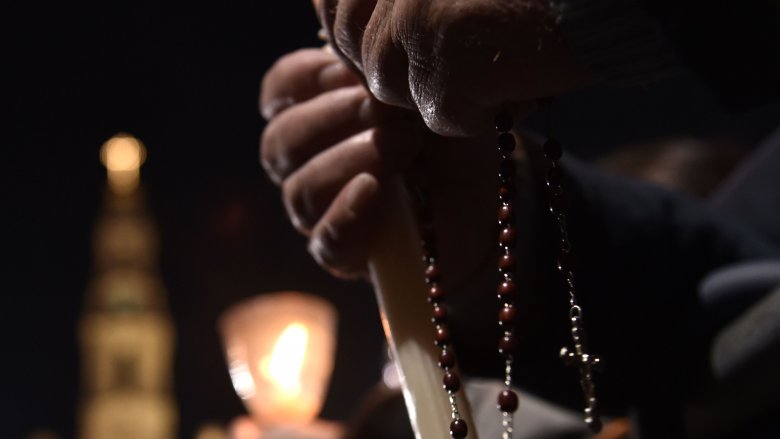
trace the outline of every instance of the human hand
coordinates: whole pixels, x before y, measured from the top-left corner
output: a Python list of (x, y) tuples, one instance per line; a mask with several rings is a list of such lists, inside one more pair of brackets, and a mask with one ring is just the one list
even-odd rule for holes
[(342, 277), (353, 277), (365, 273), (367, 247), (378, 212), (376, 204), (387, 178), (405, 171), (426, 186), (431, 195), (434, 223), (439, 235), (441, 253), (454, 255), (441, 261), (442, 269), (452, 284), (467, 276), (492, 254), (495, 228), (496, 158), (492, 140), (488, 140), (488, 145), (480, 146), (481, 140), (445, 138), (434, 134), (426, 129), (415, 114), (379, 103), (360, 83), (360, 79), (331, 53), (317, 49), (305, 49), (284, 57), (271, 68), (263, 80), (261, 96), (261, 112), (270, 121), (262, 137), (261, 153), (262, 163), (272, 180), (282, 187), (282, 198), (294, 226), (310, 239), (309, 250), (319, 263), (333, 273)]
[(500, 109), (507, 108), (524, 113), (535, 100), (587, 85), (592, 79), (575, 61), (563, 42), (557, 28), (555, 14), (548, 0), (416, 0), (320, 0), (318, 7), (320, 17), (334, 49), (362, 75), (371, 93), (382, 102), (411, 109), (419, 114), (430, 129), (442, 135), (471, 136), (485, 133), (492, 128), (493, 117)]

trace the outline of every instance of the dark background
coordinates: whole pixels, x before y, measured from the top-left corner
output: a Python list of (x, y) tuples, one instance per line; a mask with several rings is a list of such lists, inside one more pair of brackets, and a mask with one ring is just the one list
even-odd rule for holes
[(130, 132), (146, 144), (149, 156), (141, 172), (149, 205), (161, 231), (161, 272), (169, 291), (169, 305), (178, 331), (174, 386), (181, 416), (181, 437), (191, 437), (198, 425), (209, 420), (226, 421), (244, 411), (230, 384), (215, 327), (216, 316), (231, 303), (260, 292), (287, 289), (309, 291), (327, 296), (341, 310), (338, 360), (324, 417), (345, 418), (355, 409), (359, 396), (380, 376), (382, 335), (371, 292), (365, 285), (335, 281), (314, 265), (305, 251), (305, 243), (288, 224), (276, 190), (265, 177), (257, 161), (258, 140), (263, 124), (257, 112), (258, 86), (263, 73), (279, 55), (299, 47), (317, 45), (317, 24), (308, 2), (261, 2), (176, 6), (136, 0), (78, 7), (59, 5), (24, 6), (2, 13), (3, 138), (2, 143), (2, 271), (0, 331), (0, 413), (2, 438), (24, 438), (33, 428), (48, 428), (67, 438), (74, 435), (78, 385), (77, 323), (90, 270), (90, 231), (101, 204), (105, 173), (97, 154), (102, 143), (118, 131)]
[[(227, 421), (244, 410), (229, 383), (215, 328), (215, 317), (231, 303), (266, 290), (297, 289), (323, 294), (337, 305), (341, 314), (338, 360), (324, 417), (344, 419), (354, 412), (361, 394), (379, 377), (382, 358), (381, 331), (370, 290), (364, 284), (335, 281), (317, 268), (305, 252), (305, 243), (288, 225), (276, 190), (263, 175), (257, 161), (257, 140), (263, 126), (256, 107), (260, 77), (278, 56), (300, 47), (318, 45), (317, 24), (307, 0), (171, 4), (152, 1), (118, 1), (79, 6), (42, 3), (0, 7), (2, 102), (0, 170), (1, 263), (0, 268), (0, 437), (23, 438), (34, 428), (48, 428), (66, 438), (73, 436), (78, 398), (78, 357), (76, 327), (90, 270), (90, 233), (100, 205), (105, 177), (97, 155), (101, 144), (117, 131), (131, 132), (147, 145), (149, 156), (141, 174), (162, 238), (162, 275), (168, 287), (170, 308), (178, 330), (175, 390), (181, 417), (180, 437), (189, 438), (205, 420)], [(780, 114), (777, 107), (765, 107), (738, 114), (725, 113), (708, 91), (689, 76), (634, 89), (591, 89), (558, 99), (550, 113), (557, 136), (580, 156), (591, 158), (626, 142), (680, 134), (724, 138), (750, 146), (767, 133)]]

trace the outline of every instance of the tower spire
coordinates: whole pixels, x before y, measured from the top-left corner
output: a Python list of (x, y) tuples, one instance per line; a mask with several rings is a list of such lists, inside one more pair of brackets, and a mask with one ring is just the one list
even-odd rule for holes
[(176, 436), (177, 412), (172, 396), (174, 328), (167, 309), (165, 288), (158, 271), (158, 241), (156, 227), (144, 204), (140, 184), (140, 169), (147, 152), (139, 140), (127, 134), (119, 134), (106, 141), (101, 150), (101, 159), (107, 170), (108, 189), (103, 207), (94, 227), (93, 246), (93, 271), (87, 290), (84, 310), (80, 326), (80, 338), (82, 350), (82, 397), (79, 438), (84, 439), (172, 439)]
[(134, 193), (140, 187), (140, 168), (146, 158), (146, 148), (139, 140), (128, 134), (121, 133), (112, 137), (102, 146), (100, 154), (102, 162), (107, 169), (109, 189), (115, 194), (121, 196)]

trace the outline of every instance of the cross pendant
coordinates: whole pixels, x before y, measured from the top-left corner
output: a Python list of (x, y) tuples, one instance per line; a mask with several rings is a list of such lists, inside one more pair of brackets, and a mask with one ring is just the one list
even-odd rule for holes
[(575, 347), (573, 350), (566, 347), (562, 347), (559, 355), (566, 365), (571, 366), (577, 366), (579, 370), (581, 387), (585, 396), (586, 404), (584, 411), (584, 420), (593, 433), (598, 433), (602, 427), (598, 414), (596, 404), (595, 389), (592, 376), (593, 370), (600, 365), (600, 360), (597, 356), (586, 353), (581, 343), (575, 343)]

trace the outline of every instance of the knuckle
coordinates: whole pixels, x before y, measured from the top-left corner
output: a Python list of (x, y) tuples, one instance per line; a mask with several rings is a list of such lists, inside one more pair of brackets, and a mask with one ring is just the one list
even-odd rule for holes
[(404, 105), (408, 103), (407, 97), (408, 93), (408, 88), (403, 85), (407, 82), (405, 75), (398, 77), (391, 72), (392, 70), (387, 67), (387, 60), (379, 56), (374, 56), (366, 61), (364, 76), (365, 74), (366, 84), (372, 95), (378, 100), (386, 104)]
[[(454, 136), (458, 137), (467, 135), (475, 121), (469, 118), (474, 115), (468, 106), (464, 105), (459, 96), (449, 93), (431, 92), (422, 96), (417, 102), (421, 116), (427, 127), (437, 134), (445, 136)], [(439, 88), (435, 84), (433, 88)]]
[(360, 45), (361, 36), (355, 32), (351, 31), (347, 25), (341, 25), (337, 22), (333, 35), (333, 42), (338, 50), (351, 62), (361, 71), (363, 71), (363, 66)]
[(365, 72), (366, 84), (372, 95), (379, 101), (386, 104), (408, 108), (413, 108), (413, 103), (410, 97), (408, 74), (408, 69), (406, 69), (406, 60), (397, 59), (395, 55), (381, 54), (375, 56), (370, 60), (366, 62)]
[(367, 2), (352, 0), (341, 0), (337, 7), (333, 31), (333, 35), (337, 48), (362, 71), (364, 62), (363, 49), (373, 33), (370, 29), (371, 20), (378, 19), (382, 21), (388, 14), (388, 9), (381, 7), (382, 1)]

